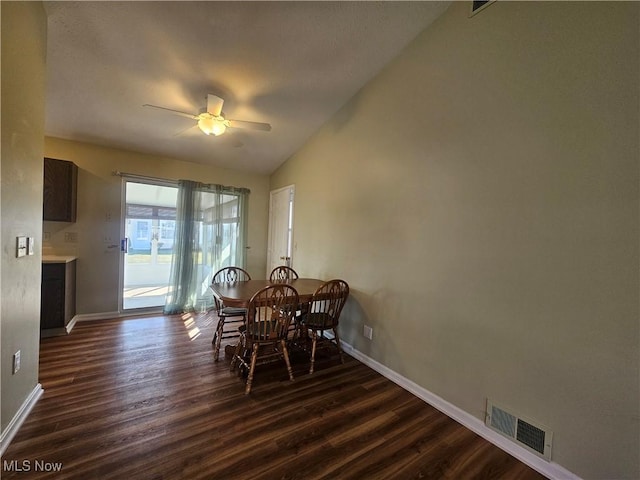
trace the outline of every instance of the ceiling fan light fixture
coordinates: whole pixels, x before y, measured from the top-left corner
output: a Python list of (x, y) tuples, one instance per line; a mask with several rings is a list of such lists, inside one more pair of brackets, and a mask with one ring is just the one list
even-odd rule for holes
[(198, 126), (203, 133), (207, 135), (209, 135), (214, 132), (213, 131), (213, 125), (214, 121), (212, 118), (208, 118), (204, 117), (206, 118), (200, 118), (198, 121)]
[(220, 135), (224, 133), (226, 129), (226, 127), (223, 121), (215, 120), (213, 126), (213, 128), (212, 133), (216, 136)]
[(226, 129), (225, 124), (221, 121), (215, 118), (211, 117), (203, 117), (198, 120), (198, 126), (202, 132), (207, 135), (211, 135), (218, 136), (224, 133)]

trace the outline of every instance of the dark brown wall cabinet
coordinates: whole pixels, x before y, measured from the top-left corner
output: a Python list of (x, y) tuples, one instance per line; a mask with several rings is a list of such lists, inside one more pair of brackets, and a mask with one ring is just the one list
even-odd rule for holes
[(54, 329), (64, 328), (75, 315), (76, 305), (76, 294), (75, 290), (76, 276), (76, 260), (65, 263), (43, 263), (42, 268), (41, 307), (41, 329)]
[(49, 158), (44, 158), (44, 182), (43, 205), (43, 219), (47, 221), (76, 222), (77, 186), (78, 167), (73, 163), (69, 161), (60, 160)]

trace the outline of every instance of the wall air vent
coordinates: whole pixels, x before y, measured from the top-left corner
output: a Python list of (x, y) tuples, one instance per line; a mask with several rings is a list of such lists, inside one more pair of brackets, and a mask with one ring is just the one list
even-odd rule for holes
[(549, 461), (551, 460), (552, 432), (545, 427), (522, 417), (508, 410), (498, 406), (488, 399), (487, 402), (487, 409), (485, 422), (487, 426), (507, 437), (541, 457)]
[(475, 0), (471, 2), (471, 9), (469, 17), (473, 16), (474, 15), (496, 1), (497, 0)]

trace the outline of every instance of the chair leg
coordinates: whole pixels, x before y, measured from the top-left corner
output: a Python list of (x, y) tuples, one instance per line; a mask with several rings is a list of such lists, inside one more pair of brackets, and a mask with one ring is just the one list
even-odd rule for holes
[(238, 342), (236, 345), (235, 351), (230, 364), (230, 370), (232, 373), (235, 367), (236, 360), (239, 358), (240, 352), (243, 347), (243, 343), (244, 337), (241, 336), (238, 340)]
[(288, 351), (285, 340), (281, 340), (281, 345), (284, 358), (287, 368), (290, 380), (293, 381), (294, 379), (293, 373), (289, 358)]
[(296, 320), (294, 319), (291, 323), (290, 327), (289, 327), (287, 335), (287, 339), (291, 341), (293, 343), (297, 341), (298, 335), (298, 324)]
[(312, 339), (312, 343), (311, 360), (309, 374), (312, 374), (314, 370), (315, 357), (317, 341), (317, 333), (315, 330), (311, 330)]
[(246, 385), (245, 394), (249, 394), (251, 390), (252, 383), (257, 359), (258, 348), (258, 344), (253, 344), (252, 354), (251, 358), (251, 362), (248, 376)]
[(343, 352), (341, 348), (340, 341), (338, 333), (337, 328), (333, 328), (334, 336), (337, 347), (339, 352), (341, 363), (344, 364), (344, 359)]
[(214, 335), (212, 343), (214, 343), (214, 361), (218, 362), (221, 343), (224, 327), (224, 317), (220, 317), (217, 325), (216, 332)]
[(298, 333), (299, 337), (298, 339), (301, 343), (305, 344), (305, 348), (306, 348), (306, 344), (308, 337), (308, 330), (306, 326), (306, 325), (299, 321), (298, 326)]

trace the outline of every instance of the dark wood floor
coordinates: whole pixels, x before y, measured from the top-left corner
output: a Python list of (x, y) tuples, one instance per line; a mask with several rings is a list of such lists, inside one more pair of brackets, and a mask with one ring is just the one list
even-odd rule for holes
[[(45, 391), (3, 456), (3, 479), (246, 479), (403, 479), (422, 478), (445, 479), (535, 479), (545, 478), (351, 357), (342, 366), (335, 355), (320, 360), (312, 377), (304, 372), (308, 367), (305, 356), (293, 355), (295, 382), (289, 382), (284, 365), (258, 367), (252, 393), (245, 397), (243, 379), (230, 373), (223, 355), (217, 364), (212, 358), (213, 319), (205, 316), (176, 316), (78, 323), (70, 336), (44, 339), (41, 345), (40, 378)], [(36, 471), (44, 462), (62, 464), (59, 473)], [(16, 464), (29, 470), (16, 471)]]

